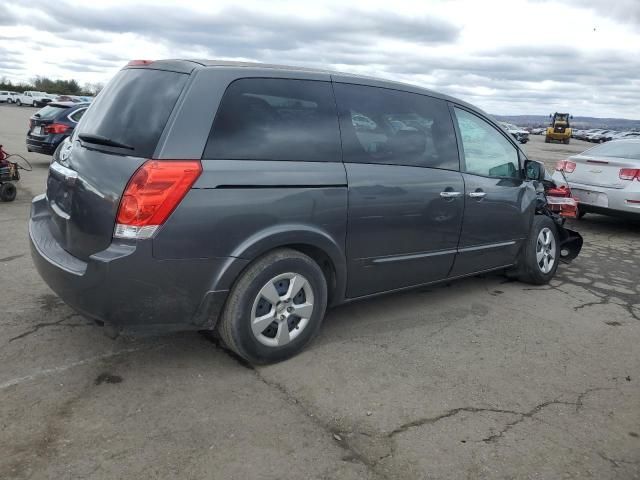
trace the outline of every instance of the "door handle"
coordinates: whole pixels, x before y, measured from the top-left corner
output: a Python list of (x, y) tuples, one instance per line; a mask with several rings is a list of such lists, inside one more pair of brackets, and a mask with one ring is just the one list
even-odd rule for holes
[(477, 191), (475, 192), (470, 192), (469, 195), (472, 198), (483, 198), (487, 195), (486, 194), (485, 192)]
[(442, 191), (441, 193), (440, 191), (440, 196), (444, 198), (452, 198), (459, 197), (463, 194), (461, 192), (451, 191)]

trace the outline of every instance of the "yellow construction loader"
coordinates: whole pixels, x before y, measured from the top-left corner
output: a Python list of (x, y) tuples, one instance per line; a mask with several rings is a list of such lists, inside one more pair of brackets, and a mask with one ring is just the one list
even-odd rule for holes
[(573, 118), (569, 113), (559, 113), (557, 112), (550, 116), (551, 122), (547, 128), (545, 138), (545, 143), (549, 143), (552, 141), (559, 141), (569, 145), (572, 133), (569, 121)]

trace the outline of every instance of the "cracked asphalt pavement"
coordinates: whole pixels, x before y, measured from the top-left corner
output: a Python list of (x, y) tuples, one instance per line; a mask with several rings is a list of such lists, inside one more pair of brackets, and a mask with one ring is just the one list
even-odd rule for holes
[[(356, 303), (330, 311), (318, 339), (302, 354), (281, 364), (253, 369), (237, 361), (206, 336), (194, 333), (140, 339), (112, 338), (58, 300), (38, 276), (30, 260), (26, 229), (31, 197), (43, 191), (49, 158), (24, 151), (25, 126), (34, 109), (0, 105), (0, 141), (8, 151), (23, 154), (33, 162), (34, 172), (24, 174), (15, 203), (0, 205), (0, 479), (206, 478), (225, 479), (640, 479), (640, 347), (639, 224), (594, 214), (572, 224), (586, 240), (583, 252), (572, 265), (562, 265), (550, 286), (534, 287), (491, 275)], [(557, 160), (585, 148), (587, 144), (549, 145), (534, 137), (525, 150), (551, 167)]]

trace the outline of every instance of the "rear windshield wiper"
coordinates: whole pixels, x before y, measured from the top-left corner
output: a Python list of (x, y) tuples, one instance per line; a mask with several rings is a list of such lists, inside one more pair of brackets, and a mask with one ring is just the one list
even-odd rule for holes
[(112, 140), (103, 136), (91, 134), (79, 134), (78, 137), (82, 140), (91, 143), (108, 146), (127, 149), (134, 150), (134, 147), (123, 143)]

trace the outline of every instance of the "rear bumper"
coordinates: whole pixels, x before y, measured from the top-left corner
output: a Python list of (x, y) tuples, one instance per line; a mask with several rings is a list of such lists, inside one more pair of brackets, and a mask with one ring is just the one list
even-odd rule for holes
[(49, 286), (63, 301), (82, 314), (109, 324), (119, 331), (130, 334), (151, 334), (168, 331), (207, 329), (213, 328), (224, 305), (230, 285), (225, 285), (221, 278), (234, 278), (247, 263), (242, 260), (231, 258), (161, 260), (155, 259), (152, 254), (152, 240), (133, 243), (113, 243), (105, 250), (92, 255), (87, 262), (73, 256), (59, 245), (52, 233), (50, 215), (45, 198), (41, 195), (33, 199), (29, 230), (32, 257), (39, 274)]
[(61, 142), (66, 138), (66, 135), (56, 135), (52, 138), (48, 139), (44, 141), (37, 140), (31, 137), (27, 136), (26, 143), (27, 150), (34, 152), (48, 155), (52, 155)]
[[(626, 188), (618, 189), (583, 184), (572, 182), (568, 182), (571, 189), (583, 190), (605, 194), (607, 198), (607, 205), (590, 204), (579, 202), (579, 207), (585, 211), (607, 214), (623, 213), (624, 214), (635, 214), (640, 215), (640, 183), (636, 182), (630, 182)], [(553, 174), (552, 179), (559, 185), (565, 185), (564, 178), (557, 172)]]

